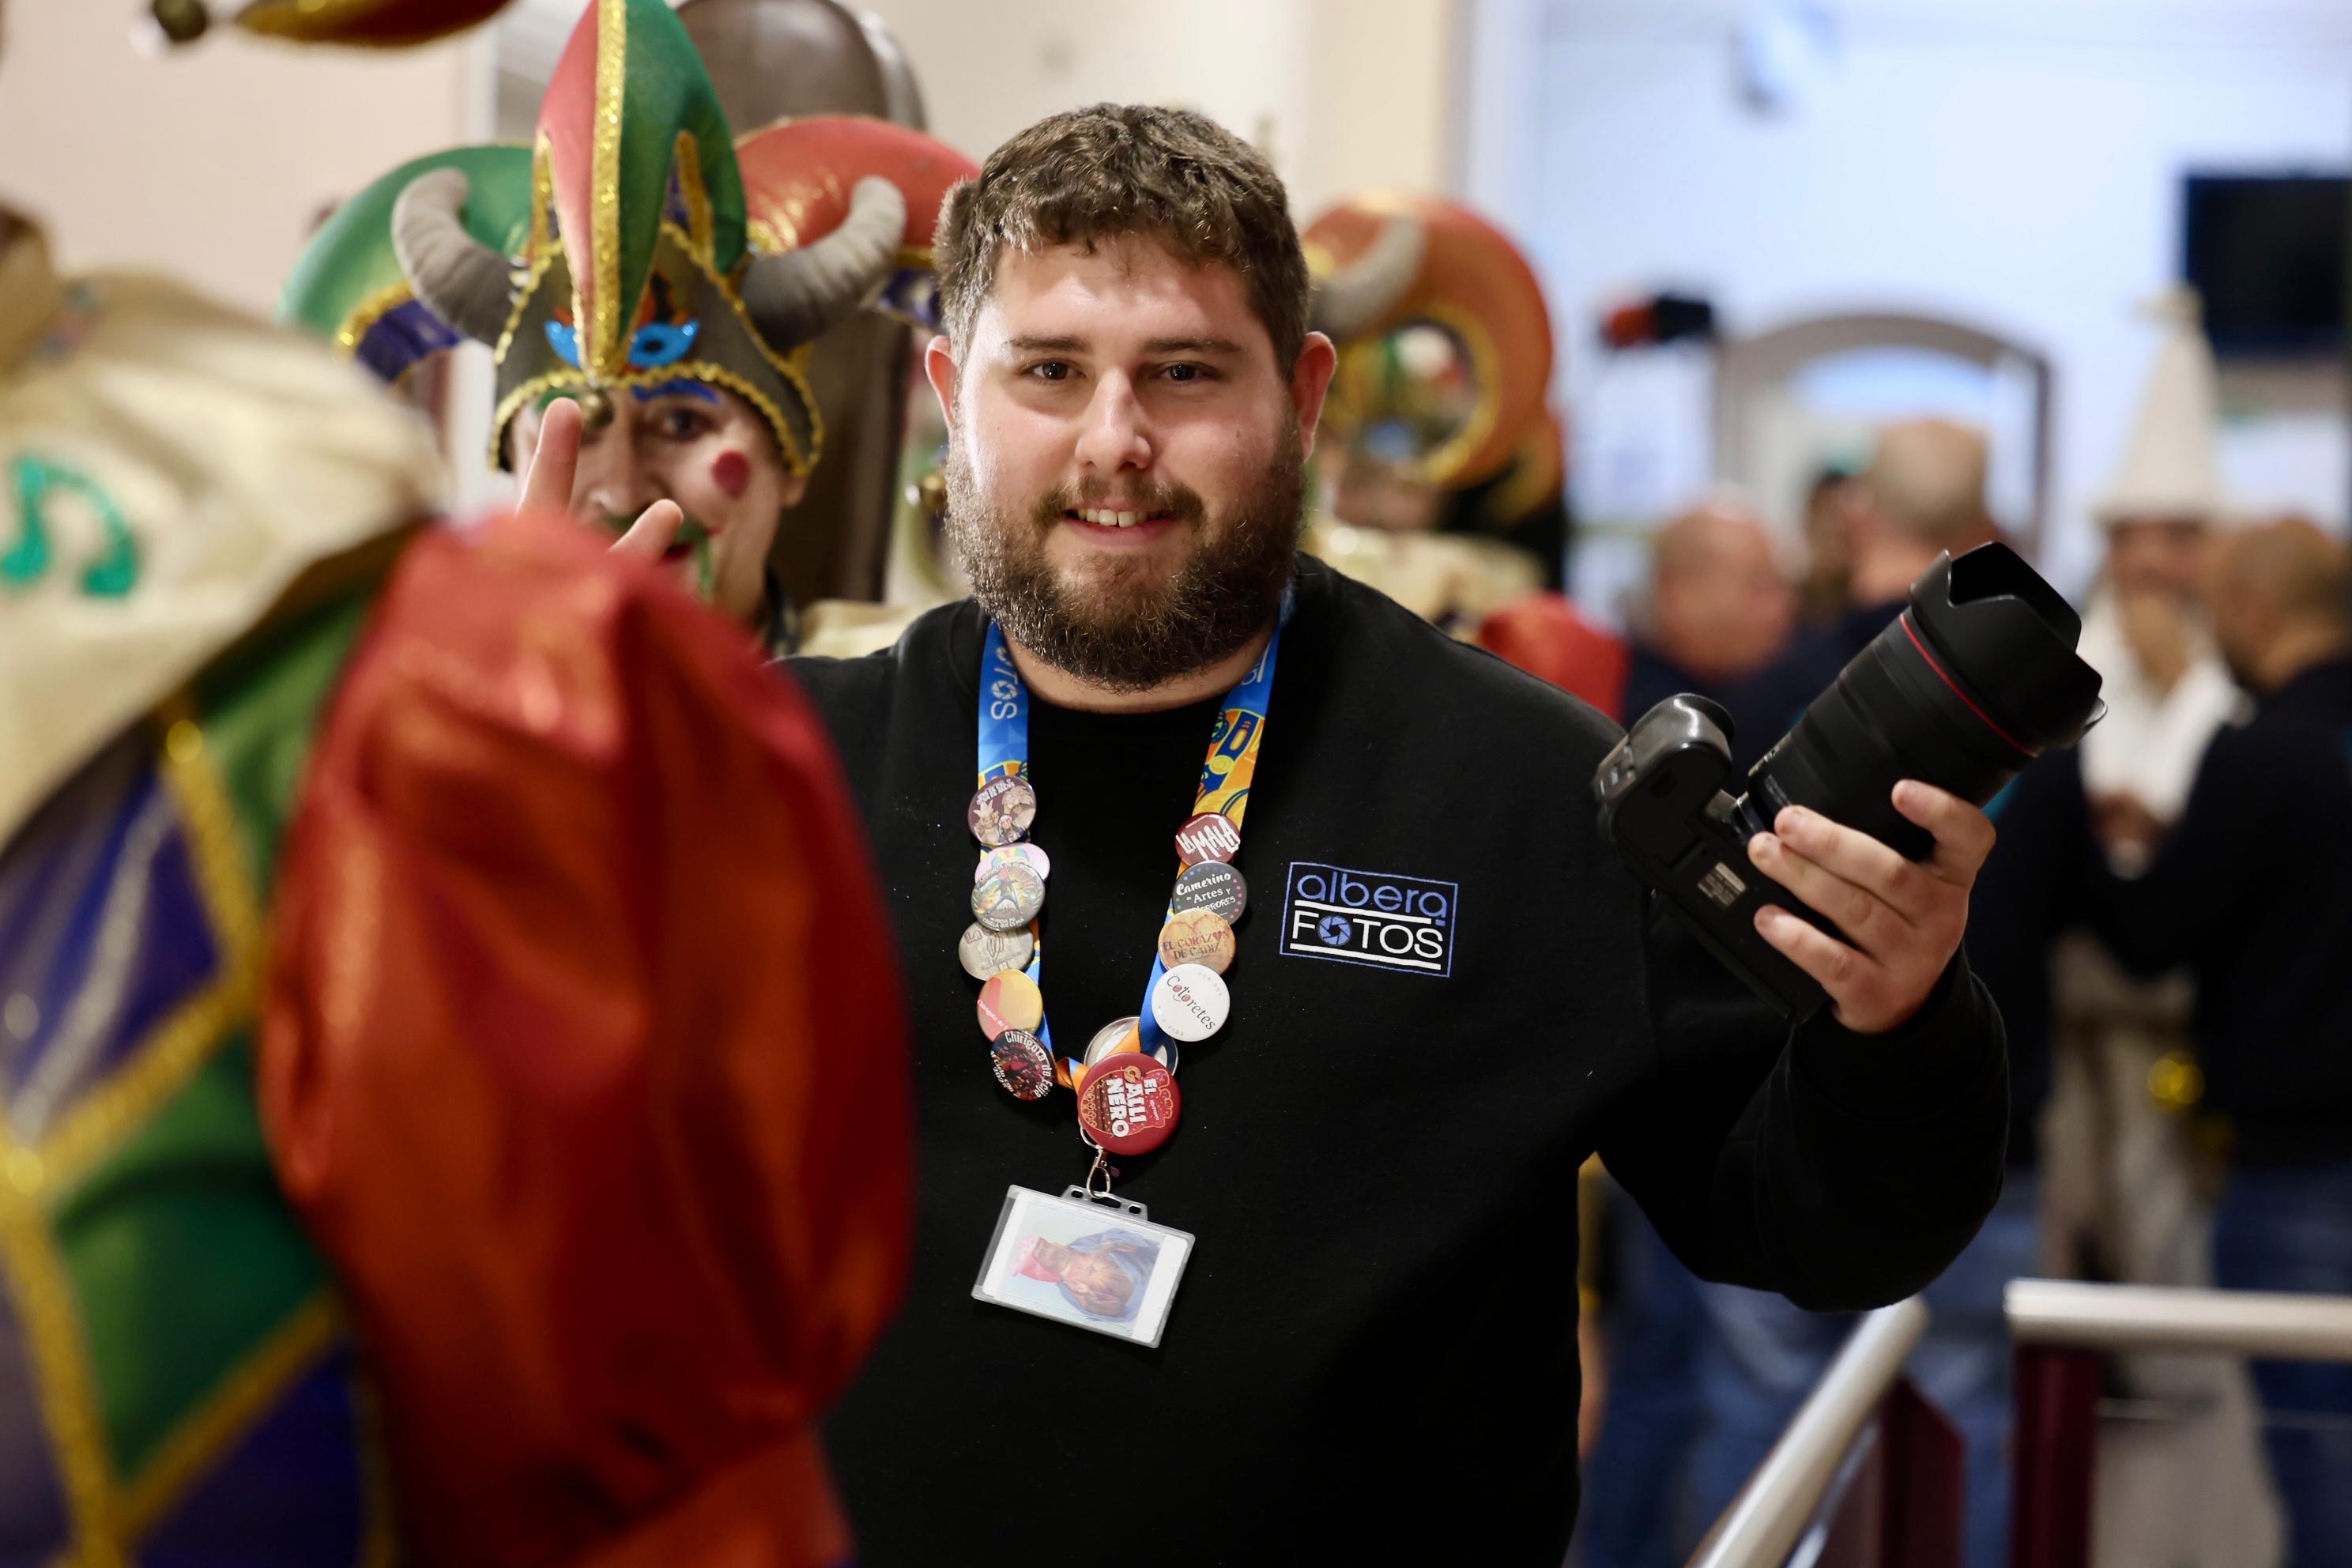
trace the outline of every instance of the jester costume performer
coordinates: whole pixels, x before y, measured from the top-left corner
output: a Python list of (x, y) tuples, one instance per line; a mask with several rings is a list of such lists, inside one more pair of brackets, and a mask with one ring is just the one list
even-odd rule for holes
[(1566, 539), (1562, 428), (1549, 405), (1554, 331), (1539, 282), (1524, 256), (1496, 226), (1471, 209), (1436, 196), (1380, 192), (1345, 200), (1310, 224), (1302, 237), (1318, 279), (1314, 324), (1332, 338), (1341, 355), (1324, 415), (1333, 460), (1325, 467), (1327, 512), (1311, 529), (1308, 548), (1338, 568), (1370, 582), (1409, 606), (1613, 713), (1630, 660), (1621, 641), (1585, 620), (1559, 593)]
[[(519, 422), (528, 436), (538, 410), (558, 396), (578, 400), (592, 444), (610, 426), (629, 439), (635, 405), (677, 395), (751, 410), (760, 445), (751, 460), (784, 474), (784, 504), (798, 497), (824, 446), (824, 419), (800, 364), (802, 346), (867, 301), (922, 324), (930, 322), (929, 240), (941, 195), (973, 166), (923, 133), (879, 121), (844, 117), (783, 121), (734, 141), (706, 70), (684, 28), (662, 0), (598, 0), (576, 28), (547, 89), (533, 145), (461, 148), (415, 160), (375, 182), (324, 225), (289, 282), (281, 314), (328, 336), (387, 379), (467, 337), (492, 345), (498, 370), (489, 461), (513, 467)], [(681, 492), (688, 517), (677, 548), (690, 584), (757, 623), (774, 652), (790, 646), (792, 606), (766, 567), (778, 510), (718, 537)], [(724, 591), (750, 573), (740, 596)]]
[(813, 1428), (889, 1314), (903, 1270), (908, 1121), (894, 962), (855, 820), (816, 722), (722, 620), (565, 521), (506, 517), (457, 531), (430, 521), (436, 466), (421, 426), (324, 349), (142, 277), (58, 278), (37, 229), (0, 219), (0, 1562), (108, 1563), (828, 1564), (849, 1553)]

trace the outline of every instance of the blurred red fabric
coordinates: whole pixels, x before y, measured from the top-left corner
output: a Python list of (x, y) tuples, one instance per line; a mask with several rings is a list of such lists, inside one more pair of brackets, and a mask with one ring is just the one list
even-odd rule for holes
[(903, 1284), (911, 1175), (906, 1018), (891, 938), (862, 832), (819, 721), (785, 677), (761, 668), (746, 638), (650, 569), (613, 559), (571, 521), (508, 517), (472, 530), (428, 529), (399, 562), (325, 721), (282, 860), (260, 1064), (262, 1103), (283, 1184), (340, 1272), (381, 1397), (405, 1550), (416, 1560), (491, 1565), (705, 1563), (783, 1568), (840, 1561), (851, 1548), (813, 1432), (892, 1313)]
[(1631, 665), (1631, 650), (1622, 639), (1587, 621), (1562, 595), (1547, 593), (1524, 595), (1490, 613), (1479, 626), (1476, 643), (1521, 668), (1562, 688), (1621, 722), (1624, 692)]

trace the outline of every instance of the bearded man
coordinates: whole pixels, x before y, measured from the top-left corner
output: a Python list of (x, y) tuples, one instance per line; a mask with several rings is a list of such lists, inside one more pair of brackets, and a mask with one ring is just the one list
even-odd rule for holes
[[(1919, 1289), (1968, 1241), (2000, 1186), (2007, 1091), (1999, 1016), (1958, 954), (1970, 882), (1993, 837), (1981, 813), (1915, 783), (1895, 803), (1937, 841), (1927, 864), (1800, 811), (1757, 841), (1755, 865), (1834, 916), (1854, 946), (1783, 915), (1764, 934), (1826, 986), (1836, 1008), (1791, 1034), (1670, 923), (1603, 845), (1581, 791), (1617, 734), (1599, 715), (1297, 553), (1303, 478), (1335, 352), (1305, 325), (1308, 275), (1281, 185), (1258, 153), (1184, 110), (1100, 105), (1048, 118), (1001, 147), (942, 208), (938, 244), (945, 327), (926, 364), (951, 432), (950, 519), (974, 598), (928, 613), (887, 654), (793, 664), (830, 722), (875, 841), (910, 975), (920, 1142), (917, 1258), (908, 1308), (828, 1433), (867, 1562), (1026, 1563), (1047, 1512), (1100, 1474), (1150, 1494), (1151, 1526), (1121, 1544), (1129, 1563), (1410, 1558), (1556, 1565), (1576, 1511), (1576, 1172), (1596, 1146), (1694, 1268), (1826, 1308), (1878, 1305)], [(1011, 1184), (1078, 1190), (1118, 1183), (1106, 1219), (1160, 1241), (1159, 1293), (1192, 1237), (1160, 1347), (972, 1300)], [(969, 824), (1000, 838), (994, 803), (1026, 791), (1038, 802), (1028, 841), (987, 847), (979, 897)], [(1078, 1089), (1080, 1144), (1050, 1078)], [(1031, 1468), (1034, 1489), (1003, 1487), (1007, 1458)]]

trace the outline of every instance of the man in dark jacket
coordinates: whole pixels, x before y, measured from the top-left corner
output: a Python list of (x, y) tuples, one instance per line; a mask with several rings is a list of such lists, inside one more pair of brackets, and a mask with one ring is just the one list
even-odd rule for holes
[[(2188, 964), (2197, 979), (2193, 1030), (2206, 1088), (2201, 1109), (2223, 1120), (2231, 1147), (2229, 1184), (2215, 1217), (2214, 1277), (2226, 1289), (2352, 1293), (2352, 582), (2343, 549), (2306, 522), (2282, 522), (2231, 538), (2216, 561), (2206, 595), (2217, 639), (2236, 679), (2258, 698), (2251, 721), (2218, 732), (2205, 752), (2183, 813), (2140, 878), (2118, 879), (2096, 856), (2082, 856), (2093, 926), (2126, 966), (2145, 975)], [(2352, 1500), (2342, 1481), (2352, 1470), (2352, 1369), (2337, 1364), (2256, 1362), (2273, 1473), (2287, 1514), (2294, 1564), (2352, 1562)], [(2157, 819), (2142, 807), (2138, 833), (2153, 843)]]
[[(1790, 916), (1762, 931), (1825, 984), (1835, 1009), (1791, 1034), (1699, 950), (1623, 870), (1580, 795), (1618, 732), (1593, 712), (1296, 553), (1303, 479), (1334, 351), (1305, 324), (1308, 275), (1279, 181), (1240, 139), (1186, 111), (1102, 106), (1055, 116), (1013, 139), (943, 207), (938, 248), (947, 330), (926, 359), (951, 430), (950, 525), (976, 597), (925, 616), (885, 655), (793, 666), (835, 729), (895, 902), (916, 1019), (920, 1185), (908, 1308), (829, 1434), (867, 1562), (1030, 1563), (1042, 1521), (1095, 1492), (1150, 1522), (1121, 1542), (1123, 1563), (1440, 1560), (1556, 1567), (1576, 1511), (1575, 1180), (1596, 1147), (1693, 1266), (1824, 1308), (1869, 1306), (1918, 1290), (1965, 1246), (1997, 1193), (2007, 1097), (1999, 1016), (1958, 954), (1969, 888), (1993, 836), (1982, 813), (1922, 784), (1895, 794), (1939, 846), (1924, 866), (1814, 816), (1789, 813), (1750, 858), (1855, 936), (1851, 947)], [(1106, 1217), (1161, 1242), (1145, 1328), (1028, 1314), (992, 1289), (1032, 1215), (1082, 1180), (1150, 1211)], [(971, 803), (976, 789), (1035, 795), (1033, 842), (989, 849), (992, 890), (976, 932)], [(1114, 1117), (1088, 1086), (1134, 1070), (1139, 1048), (1181, 1074)], [(1024, 1101), (1021, 1063), (1048, 1056), (1081, 1094)]]

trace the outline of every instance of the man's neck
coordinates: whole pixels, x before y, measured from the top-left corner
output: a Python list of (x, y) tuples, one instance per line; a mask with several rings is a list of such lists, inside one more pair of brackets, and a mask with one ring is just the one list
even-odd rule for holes
[(1193, 671), (1138, 689), (1115, 689), (1082, 679), (1045, 661), (1007, 634), (1006, 643), (1021, 676), (1038, 699), (1057, 707), (1086, 711), (1121, 713), (1164, 711), (1221, 695), (1237, 684), (1251, 668), (1273, 636), (1272, 621), (1232, 654)]
[(2263, 656), (2256, 675), (2265, 694), (2274, 694), (2312, 668), (2344, 658), (2352, 652), (2352, 635), (2338, 626), (2315, 623), (2298, 626), (2282, 631)]

